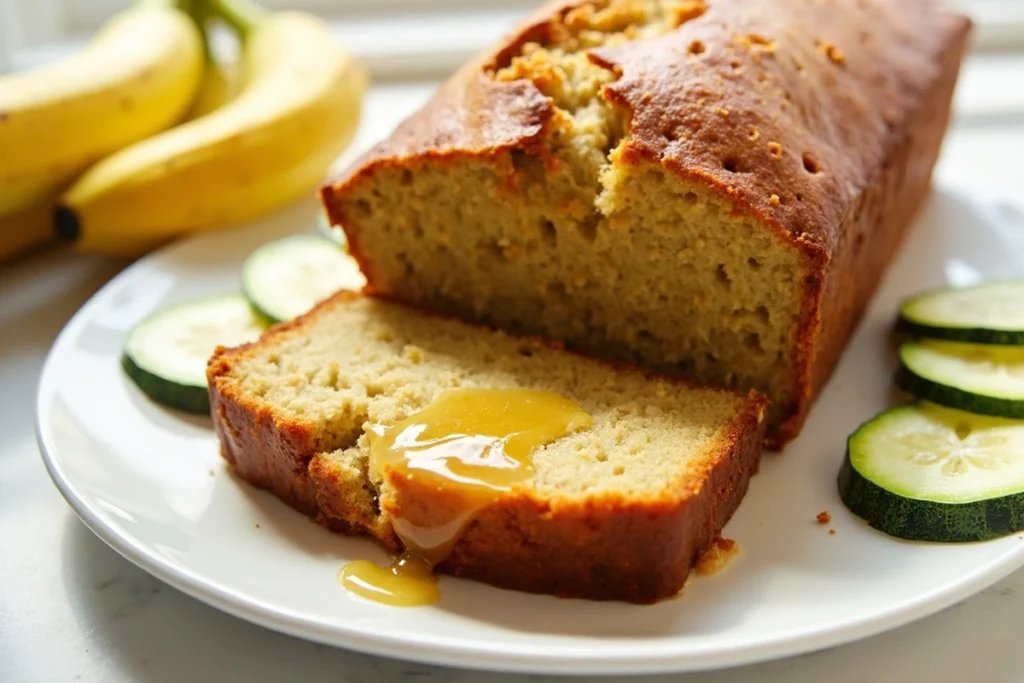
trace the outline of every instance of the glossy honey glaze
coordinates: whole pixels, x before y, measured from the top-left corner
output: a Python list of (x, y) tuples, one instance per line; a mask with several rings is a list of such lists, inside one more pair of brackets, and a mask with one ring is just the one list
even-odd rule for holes
[(475, 512), (532, 475), (531, 453), (537, 448), (592, 424), (592, 418), (572, 401), (552, 392), (526, 389), (482, 389), (464, 388), (447, 391), (419, 412), (388, 426), (376, 425), (368, 431), (370, 445), (369, 466), (372, 480), (382, 481), (385, 472), (425, 481), (449, 491), (460, 504), (450, 518), (430, 527), (418, 526), (401, 516), (401, 510), (392, 511), (392, 525), (406, 550), (386, 569), (366, 560), (346, 564), (338, 577), (346, 589), (365, 598), (392, 605), (409, 606), (430, 604), (440, 598), (432, 568), (447, 557)]

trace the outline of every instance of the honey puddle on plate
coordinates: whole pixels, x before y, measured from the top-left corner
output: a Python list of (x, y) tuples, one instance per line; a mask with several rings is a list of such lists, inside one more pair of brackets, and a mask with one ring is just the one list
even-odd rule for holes
[(339, 574), (339, 581), (348, 591), (368, 599), (395, 606), (417, 606), (435, 603), (440, 597), (433, 568), (446, 558), (477, 511), (532, 475), (531, 453), (537, 448), (570, 433), (591, 426), (594, 420), (575, 403), (552, 392), (526, 389), (465, 389), (446, 391), (424, 409), (390, 426), (374, 425), (368, 432), (370, 444), (369, 467), (372, 480), (380, 481), (386, 471), (412, 480), (423, 478), (456, 495), (461, 504), (451, 518), (429, 527), (418, 526), (392, 510), (392, 524), (405, 549), (387, 568), (362, 560), (347, 563)]

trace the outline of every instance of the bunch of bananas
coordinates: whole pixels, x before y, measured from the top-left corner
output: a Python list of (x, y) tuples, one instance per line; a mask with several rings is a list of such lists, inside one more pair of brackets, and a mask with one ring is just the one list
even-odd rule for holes
[[(270, 12), (247, 0), (138, 0), (134, 6), (108, 21), (84, 49), (58, 62), (24, 72), (0, 76), (0, 259), (54, 237), (72, 242), (78, 250), (135, 257), (178, 236), (253, 218), (313, 192), (356, 132), (368, 78), (366, 70), (335, 41), (325, 23), (302, 12)], [(215, 16), (237, 32), (243, 49), (238, 68), (217, 63), (207, 45), (206, 28)]]

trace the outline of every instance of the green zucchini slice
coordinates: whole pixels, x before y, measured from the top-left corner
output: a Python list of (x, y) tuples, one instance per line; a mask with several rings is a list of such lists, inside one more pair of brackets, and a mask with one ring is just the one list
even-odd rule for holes
[(900, 366), (896, 374), (896, 386), (916, 397), (946, 406), (980, 414), (1012, 418), (1024, 418), (1024, 347), (981, 345), (932, 340), (904, 342), (899, 349)]
[(207, 362), (217, 345), (232, 346), (257, 340), (267, 326), (267, 321), (256, 313), (245, 298), (238, 295), (227, 295), (188, 302), (158, 312), (146, 318), (129, 333), (121, 358), (121, 365), (125, 372), (150, 399), (167, 406), (194, 413), (208, 414), (210, 409), (206, 373)]
[(845, 506), (871, 526), (891, 536), (912, 540), (942, 542), (966, 542), (988, 540), (1024, 530), (1024, 421), (981, 416), (921, 402), (894, 407), (862, 425), (848, 439), (846, 455), (838, 477), (839, 494)]
[(913, 336), (984, 344), (1007, 345), (1024, 345), (1024, 280), (992, 282), (970, 287), (937, 289), (909, 298), (901, 304), (896, 331)]
[(282, 238), (263, 245), (250, 255), (243, 266), (242, 273), (243, 291), (253, 306), (274, 322), (290, 320), (308, 311), (319, 302), (344, 289), (360, 291), (367, 282), (356, 261), (336, 244), (318, 235), (305, 234)]

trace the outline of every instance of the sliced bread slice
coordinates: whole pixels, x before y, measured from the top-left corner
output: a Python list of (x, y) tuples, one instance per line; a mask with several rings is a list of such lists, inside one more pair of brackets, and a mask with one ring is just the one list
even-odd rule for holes
[(447, 518), (460, 498), (447, 489), (386, 472), (375, 481), (369, 476), (367, 424), (392, 424), (425, 407), (443, 392), (455, 388), (525, 388), (552, 391), (576, 403), (593, 418), (593, 426), (562, 437), (532, 452), (532, 476), (475, 513), (449, 555), (436, 569), (507, 588), (566, 596), (648, 602), (678, 593), (695, 561), (712, 543), (742, 500), (760, 457), (766, 401), (762, 396), (703, 388), (573, 354), (536, 339), (523, 338), (357, 294), (341, 293), (298, 319), (273, 328), (257, 342), (230, 349), (219, 348), (208, 365), (212, 412), (223, 455), (242, 479), (270, 491), (295, 508), (342, 532), (372, 534), (392, 550), (401, 548), (392, 523), (400, 517), (424, 528)]

